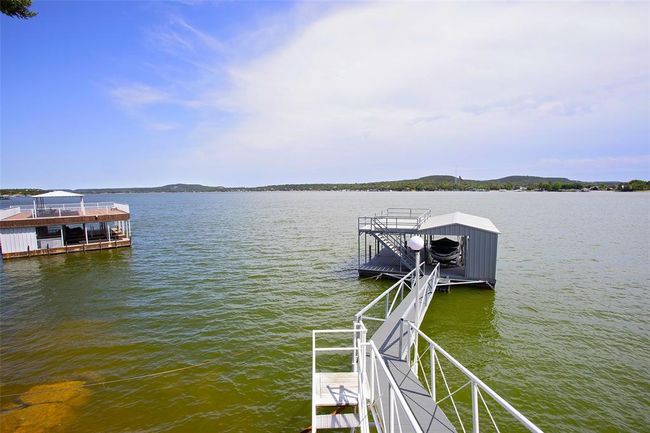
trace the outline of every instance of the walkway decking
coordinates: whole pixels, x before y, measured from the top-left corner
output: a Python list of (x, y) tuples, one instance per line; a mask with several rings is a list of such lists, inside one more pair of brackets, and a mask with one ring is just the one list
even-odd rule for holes
[[(416, 291), (412, 290), (395, 309), (370, 338), (378, 348), (389, 370), (399, 387), (423, 432), (428, 433), (443, 433), (456, 432), (456, 430), (443, 412), (433, 401), (429, 393), (422, 385), (410, 368), (406, 360), (401, 360), (399, 343), (400, 339), (400, 323), (402, 318), (411, 322), (415, 322), (415, 311), (414, 307)], [(404, 326), (402, 331), (405, 344), (409, 344), (408, 326)], [(381, 383), (381, 392), (387, 392), (389, 382), (384, 379)], [(420, 279), (419, 283), (423, 285), (428, 275), (424, 274)], [(421, 296), (421, 303), (426, 295), (423, 290)], [(399, 414), (401, 419), (406, 419), (406, 414)], [(429, 306), (423, 305), (425, 309)]]

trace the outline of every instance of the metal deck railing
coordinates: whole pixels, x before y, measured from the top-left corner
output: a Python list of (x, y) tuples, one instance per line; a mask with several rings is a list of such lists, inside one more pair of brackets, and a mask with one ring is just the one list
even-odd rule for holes
[(118, 210), (129, 213), (129, 205), (111, 202), (90, 202), (81, 207), (78, 203), (70, 204), (50, 204), (40, 207), (28, 206), (24, 205), (20, 206), (11, 206), (7, 209), (3, 209), (0, 213), (0, 220), (22, 212), (29, 212), (28, 218), (42, 218), (72, 216), (83, 216), (89, 211), (96, 213), (107, 213), (113, 210)]
[(415, 230), (419, 229), (424, 222), (431, 216), (431, 210), (422, 208), (390, 208), (372, 216), (366, 216), (358, 217), (358, 230), (375, 230), (396, 229)]

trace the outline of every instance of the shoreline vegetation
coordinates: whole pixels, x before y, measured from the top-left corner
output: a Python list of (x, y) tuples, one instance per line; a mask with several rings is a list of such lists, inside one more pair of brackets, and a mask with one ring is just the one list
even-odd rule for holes
[[(187, 192), (236, 192), (259, 191), (404, 191), (554, 191), (560, 192), (591, 191), (650, 191), (650, 180), (632, 180), (628, 182), (614, 181), (603, 181), (591, 182), (572, 180), (564, 178), (525, 176), (510, 176), (498, 179), (488, 180), (468, 180), (457, 177), (445, 175), (435, 175), (416, 179), (359, 183), (327, 183), (305, 184), (287, 184), (250, 187), (236, 187), (208, 186), (197, 184), (173, 184), (156, 187), (98, 188), (69, 190), (74, 192), (87, 194), (124, 193)], [(19, 188), (17, 189), (0, 189), (0, 193), (3, 197), (12, 196), (27, 196), (43, 193), (51, 190), (31, 188)]]

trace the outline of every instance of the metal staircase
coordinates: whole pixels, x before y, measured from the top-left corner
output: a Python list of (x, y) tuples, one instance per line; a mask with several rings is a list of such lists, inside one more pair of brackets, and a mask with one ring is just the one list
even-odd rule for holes
[(415, 262), (414, 258), (410, 256), (408, 248), (404, 245), (401, 237), (390, 231), (380, 217), (372, 217), (372, 229), (371, 234), (385, 247), (389, 249), (399, 256), (402, 263), (404, 265), (409, 269), (415, 269)]

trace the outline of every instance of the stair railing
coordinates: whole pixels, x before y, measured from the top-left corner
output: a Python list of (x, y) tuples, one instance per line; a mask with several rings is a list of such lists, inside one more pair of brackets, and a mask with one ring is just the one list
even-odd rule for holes
[(387, 239), (382, 239), (379, 235), (377, 238), (400, 257), (400, 258), (409, 268), (414, 269), (415, 265), (415, 261), (409, 256), (407, 247), (403, 245), (401, 237), (396, 235), (388, 230), (388, 227), (381, 221), (381, 217), (373, 217), (372, 222), (372, 227), (373, 231), (380, 232), (382, 236)]

